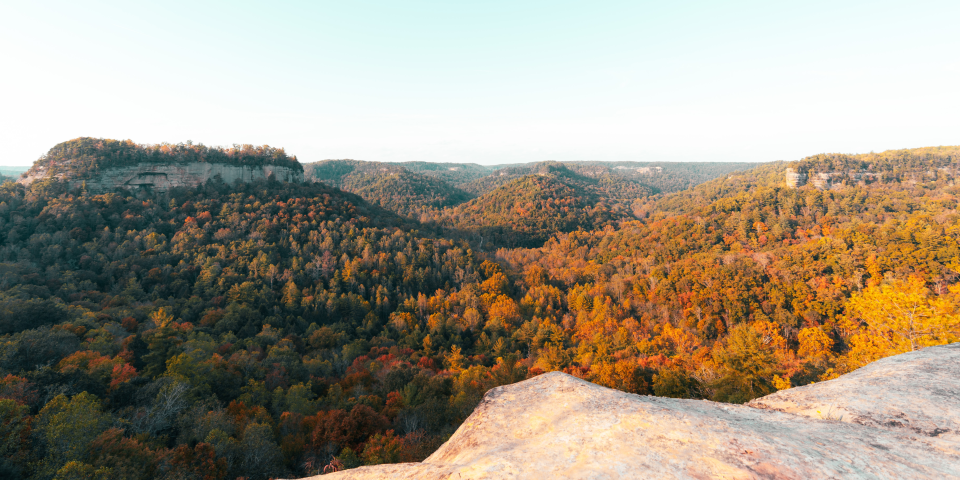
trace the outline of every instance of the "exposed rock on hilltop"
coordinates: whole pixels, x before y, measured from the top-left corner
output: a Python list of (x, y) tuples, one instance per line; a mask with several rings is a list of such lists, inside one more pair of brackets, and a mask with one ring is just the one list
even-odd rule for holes
[[(446, 444), (422, 463), (361, 467), (322, 478), (355, 480), (389, 478), (415, 479), (640, 478), (960, 478), (960, 443), (953, 438), (923, 435), (908, 429), (876, 428), (886, 417), (871, 417), (868, 403), (889, 391), (890, 398), (877, 402), (884, 415), (897, 415), (895, 408), (907, 413), (909, 425), (955, 425), (960, 399), (957, 394), (960, 345), (932, 348), (888, 359), (837, 380), (799, 389), (805, 402), (840, 405), (850, 413), (875, 420), (864, 425), (808, 417), (764, 409), (703, 401), (637, 396), (601, 387), (557, 371), (489, 391), (480, 405)], [(792, 390), (773, 395), (785, 406)], [(907, 404), (915, 395), (917, 409), (911, 410)], [(753, 403), (766, 406), (771, 396)], [(936, 402), (940, 409), (927, 411)]]
[(855, 185), (859, 183), (889, 182), (898, 182), (923, 183), (936, 180), (940, 176), (957, 177), (960, 160), (960, 146), (939, 146), (910, 149), (890, 150), (878, 153), (858, 154), (853, 155), (833, 153), (813, 155), (796, 162), (792, 162), (786, 172), (785, 177), (787, 186), (793, 188), (801, 187), (808, 183), (819, 189), (828, 189), (845, 185)]
[(283, 150), (266, 146), (236, 145), (231, 148), (207, 147), (203, 145), (183, 144), (140, 145), (132, 142), (82, 137), (56, 145), (24, 174), (19, 182), (25, 184), (44, 179), (53, 179), (66, 182), (73, 188), (83, 185), (89, 190), (100, 191), (122, 188), (165, 190), (175, 187), (192, 187), (217, 178), (226, 183), (255, 181), (273, 177), (280, 181), (303, 182), (303, 169), (294, 156), (289, 158)]
[(921, 435), (938, 436), (960, 440), (960, 342), (950, 345), (928, 348), (882, 359), (834, 380), (785, 390), (751, 401), (746, 405), (757, 408), (770, 409), (816, 418), (826, 418), (876, 427), (905, 428)]
[[(226, 183), (232, 183), (236, 181), (249, 182), (266, 179), (272, 176), (279, 181), (294, 182), (303, 182), (303, 174), (289, 168), (270, 165), (258, 166), (240, 166), (216, 163), (194, 163), (190, 164), (139, 164), (125, 167), (105, 169), (86, 179), (65, 179), (74, 187), (84, 183), (90, 191), (104, 191), (116, 188), (131, 188), (140, 189), (144, 188), (161, 191), (176, 187), (194, 187), (218, 178)], [(28, 184), (44, 176), (27, 176), (21, 179), (21, 183)]]

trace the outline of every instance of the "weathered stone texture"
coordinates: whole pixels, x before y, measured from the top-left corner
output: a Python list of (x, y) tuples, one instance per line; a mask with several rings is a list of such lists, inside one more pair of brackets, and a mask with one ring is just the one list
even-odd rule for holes
[[(322, 479), (507, 479), (722, 478), (731, 479), (774, 478), (797, 479), (830, 478), (960, 478), (960, 441), (948, 435), (930, 436), (940, 427), (954, 432), (960, 400), (956, 392), (959, 345), (924, 350), (887, 359), (838, 380), (786, 391), (752, 402), (756, 407), (633, 395), (601, 387), (559, 372), (548, 373), (516, 384), (493, 389), (447, 443), (422, 463), (372, 466), (326, 475)], [(810, 414), (811, 409), (827, 406), (863, 421), (824, 420)], [(904, 428), (889, 428), (888, 416), (900, 418), (905, 415)], [(769, 408), (794, 409), (803, 415), (776, 411)], [(871, 413), (871, 403), (882, 413)]]
[[(278, 181), (304, 182), (303, 173), (287, 167), (271, 165), (257, 166), (246, 166), (215, 163), (189, 163), (185, 164), (169, 163), (142, 163), (134, 166), (106, 169), (93, 177), (86, 180), (86, 188), (95, 191), (105, 191), (117, 188), (147, 188), (157, 191), (163, 191), (176, 187), (195, 187), (218, 176), (226, 183), (232, 183), (236, 181), (249, 182), (268, 178), (272, 173)], [(34, 175), (19, 179), (20, 183), (29, 184), (43, 176)], [(72, 187), (79, 186), (84, 180), (69, 180)]]
[(928, 348), (879, 360), (855, 371), (833, 380), (781, 391), (749, 402), (750, 407), (776, 410), (814, 418), (828, 418), (875, 427), (907, 429), (919, 435), (938, 436), (960, 440), (960, 342), (950, 345)]

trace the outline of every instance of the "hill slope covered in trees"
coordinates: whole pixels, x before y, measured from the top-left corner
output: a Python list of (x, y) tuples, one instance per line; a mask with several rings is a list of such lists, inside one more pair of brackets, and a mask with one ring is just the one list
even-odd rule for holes
[(305, 172), (308, 178), (359, 195), (368, 201), (403, 215), (418, 218), (421, 213), (456, 205), (469, 200), (473, 196), (451, 185), (441, 179), (416, 173), (396, 164), (347, 160), (328, 160), (305, 165)]
[(747, 170), (757, 165), (744, 163), (585, 162), (540, 162), (529, 164), (497, 166), (484, 166), (473, 164), (414, 162), (388, 163), (351, 160), (326, 160), (305, 165), (305, 171), (307, 178), (360, 195), (366, 200), (398, 213), (427, 222), (438, 221), (439, 217), (451, 214), (442, 210), (451, 209), (476, 197), (489, 194), (519, 179), (532, 175), (551, 174), (590, 190), (607, 202), (620, 205), (628, 211), (634, 203), (656, 194), (678, 191), (737, 170)]
[(640, 196), (630, 190), (639, 189), (641, 194), (660, 193), (668, 193), (682, 190), (739, 170), (748, 170), (754, 168), (757, 164), (747, 163), (726, 163), (616, 162), (576, 161), (578, 162), (545, 162), (497, 167), (489, 167), (494, 170), (488, 175), (471, 178), (465, 177), (463, 183), (457, 184), (460, 188), (479, 195), (488, 192), (520, 177), (540, 172), (559, 164), (579, 175), (599, 180), (606, 185), (608, 195), (614, 198), (635, 198)]
[[(213, 181), (197, 187), (134, 193), (122, 190), (94, 195), (54, 179), (29, 185), (6, 182), (0, 188), (0, 472), (10, 478), (257, 478), (317, 474), (321, 469), (424, 459), (457, 428), (490, 388), (556, 370), (628, 392), (741, 403), (781, 389), (834, 377), (880, 357), (960, 339), (960, 215), (957, 211), (956, 147), (881, 153), (898, 173), (871, 180), (838, 177), (828, 189), (785, 187), (783, 170), (819, 160), (767, 164), (677, 192), (618, 201), (599, 178), (566, 166), (519, 177), (485, 195), (420, 219), (405, 217), (325, 184), (266, 181), (229, 185)], [(492, 248), (469, 229), (476, 226), (518, 225), (539, 240), (535, 248)], [(910, 323), (889, 306), (923, 312)], [(853, 158), (872, 167), (870, 154)]]
[(637, 184), (611, 192), (610, 184), (576, 174), (563, 164), (540, 164), (536, 173), (516, 178), (470, 202), (442, 212), (438, 223), (452, 226), (467, 232), (473, 232), (494, 246), (538, 246), (556, 233), (565, 233), (577, 230), (592, 230), (602, 228), (629, 215), (629, 211), (610, 197), (618, 192), (628, 192), (629, 197), (650, 195), (651, 191)]

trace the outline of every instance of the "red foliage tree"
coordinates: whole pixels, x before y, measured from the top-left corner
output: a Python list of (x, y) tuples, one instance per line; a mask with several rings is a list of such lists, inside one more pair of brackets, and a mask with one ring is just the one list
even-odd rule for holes
[(334, 444), (340, 447), (349, 447), (354, 449), (368, 437), (387, 428), (389, 423), (387, 418), (365, 405), (356, 405), (348, 413), (343, 410), (333, 410), (317, 414), (318, 419), (317, 424), (312, 434), (313, 445), (318, 451), (328, 443)]

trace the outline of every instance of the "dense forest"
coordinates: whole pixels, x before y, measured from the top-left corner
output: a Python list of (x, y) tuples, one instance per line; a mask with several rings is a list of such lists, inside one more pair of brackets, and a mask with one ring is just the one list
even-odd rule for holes
[(819, 172), (871, 172), (883, 174), (888, 181), (913, 179), (914, 176), (931, 176), (936, 179), (936, 170), (947, 170), (955, 172), (958, 167), (958, 153), (956, 147), (940, 147), (894, 150), (882, 152), (857, 155), (837, 154), (821, 154), (808, 157), (795, 164), (797, 169)]
[(548, 161), (529, 164), (486, 166), (474, 164), (414, 162), (387, 163), (352, 160), (326, 160), (305, 165), (305, 173), (308, 178), (361, 196), (369, 202), (391, 206), (394, 210), (415, 218), (419, 215), (462, 204), (473, 198), (487, 194), (523, 177), (535, 175), (563, 173), (567, 178), (602, 190), (603, 196), (609, 199), (628, 202), (654, 194), (680, 191), (739, 170), (748, 170), (756, 165), (747, 163), (676, 163), (654, 162), (602, 162), (590, 161), (562, 162)]
[(628, 182), (606, 183), (576, 174), (561, 164), (541, 164), (537, 173), (519, 177), (467, 203), (438, 212), (435, 216), (421, 215), (421, 221), (432, 221), (472, 235), (489, 246), (540, 246), (554, 234), (602, 228), (630, 215), (628, 208), (614, 201), (613, 195), (624, 192), (630, 201), (635, 197), (644, 198), (653, 192), (640, 185)]
[(543, 162), (497, 168), (468, 164), (431, 164), (424, 162), (386, 163), (351, 160), (327, 160), (305, 165), (306, 178), (359, 195), (367, 201), (437, 228), (449, 238), (475, 240), (479, 248), (494, 250), (499, 247), (540, 246), (553, 234), (601, 228), (613, 222), (636, 218), (635, 210), (659, 193), (678, 191), (728, 173), (747, 164), (667, 164), (624, 162), (607, 165), (596, 162)]
[[(629, 393), (741, 403), (780, 389), (829, 379), (886, 356), (960, 338), (960, 217), (956, 181), (960, 147), (944, 147), (861, 155), (820, 155), (797, 162), (764, 164), (740, 173), (724, 173), (691, 189), (666, 194), (654, 187), (619, 196), (628, 187), (565, 164), (538, 165), (468, 201), (450, 207), (428, 190), (407, 193), (383, 176), (364, 184), (353, 171), (370, 167), (341, 161), (327, 176), (366, 190), (356, 195), (322, 183), (291, 184), (273, 181), (228, 185), (214, 181), (193, 189), (133, 193), (125, 190), (92, 195), (54, 179), (0, 187), (0, 476), (37, 479), (256, 479), (303, 476), (362, 465), (423, 459), (451, 435), (489, 389), (557, 369)], [(782, 176), (787, 166), (812, 172), (872, 171), (877, 177), (838, 177), (828, 189), (786, 187)], [(436, 210), (410, 212), (420, 202), (438, 201)]]
[[(636, 198), (645, 193), (668, 193), (684, 190), (709, 180), (740, 170), (752, 169), (756, 164), (745, 163), (613, 162), (577, 161), (579, 162), (545, 162), (508, 166), (504, 166), (485, 176), (464, 178), (457, 186), (468, 192), (481, 195), (523, 176), (541, 173), (546, 169), (555, 168), (558, 164), (583, 177), (588, 177), (596, 179), (607, 185), (607, 191), (612, 197), (621, 199)], [(640, 192), (631, 192), (636, 188)]]
[(497, 171), (497, 167), (491, 167), (474, 164), (452, 163), (414, 162), (403, 162), (396, 164), (412, 172), (437, 178), (459, 188), (475, 180), (492, 175)]
[(422, 214), (463, 203), (473, 198), (471, 194), (452, 186), (441, 179), (412, 172), (402, 166), (396, 164), (350, 160), (328, 160), (305, 165), (305, 174), (307, 178), (346, 191), (359, 195), (370, 203), (384, 207), (405, 216), (419, 218)]

